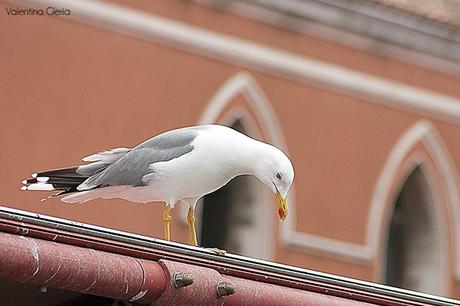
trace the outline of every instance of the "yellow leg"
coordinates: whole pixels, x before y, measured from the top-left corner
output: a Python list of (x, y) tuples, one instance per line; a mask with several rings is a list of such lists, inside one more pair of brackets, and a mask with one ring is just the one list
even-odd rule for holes
[(190, 207), (188, 211), (187, 219), (188, 221), (190, 235), (192, 244), (196, 246), (198, 246), (197, 240), (195, 227), (195, 223), (194, 208)]
[(163, 213), (164, 227), (165, 240), (169, 241), (171, 240), (170, 233), (170, 222), (172, 218), (171, 212), (171, 208), (168, 206), (167, 205)]

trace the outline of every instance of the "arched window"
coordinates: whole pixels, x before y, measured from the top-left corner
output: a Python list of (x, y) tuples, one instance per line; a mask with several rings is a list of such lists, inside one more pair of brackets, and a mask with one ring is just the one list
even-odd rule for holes
[[(266, 239), (274, 239), (266, 236), (268, 235), (266, 227), (270, 220), (266, 220), (265, 216), (269, 204), (259, 196), (263, 193), (262, 186), (255, 177), (249, 176), (240, 176), (235, 178), (222, 188), (206, 196), (202, 199), (201, 238), (201, 245), (205, 247), (216, 247), (232, 253), (254, 257), (263, 258), (269, 258), (267, 250)], [(246, 133), (246, 131), (241, 120), (237, 120), (230, 126), (239, 132)]]
[(403, 185), (395, 201), (388, 232), (386, 257), (385, 284), (425, 292), (440, 294), (443, 289), (443, 267), (445, 263), (440, 226), (434, 209), (436, 204), (432, 192), (421, 168), (418, 166), (411, 174)]
[[(274, 245), (276, 241), (277, 229), (274, 224), (276, 212), (271, 192), (255, 178), (250, 176), (241, 176), (234, 179), (221, 189), (204, 197), (197, 206), (199, 240), (201, 246), (221, 248), (233, 253), (269, 260), (273, 259)], [(206, 107), (199, 121), (200, 124), (210, 124), (217, 123), (229, 126), (254, 138), (268, 142), (282, 149), (287, 152), (280, 125), (267, 97), (255, 79), (249, 73), (241, 72), (228, 79), (217, 91)], [(291, 206), (291, 212), (295, 209), (294, 197), (294, 188), (291, 188), (289, 199)], [(292, 224), (293, 213), (286, 223)], [(186, 208), (181, 213), (186, 216)], [(213, 218), (207, 218), (210, 214)]]

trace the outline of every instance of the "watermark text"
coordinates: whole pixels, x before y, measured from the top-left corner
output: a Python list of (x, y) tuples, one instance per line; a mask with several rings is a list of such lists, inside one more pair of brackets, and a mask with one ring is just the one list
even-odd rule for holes
[(52, 16), (67, 16), (71, 15), (71, 11), (69, 9), (52, 7), (50, 6), (45, 9), (39, 8), (17, 8), (9, 7), (5, 8), (6, 10), (6, 14), (9, 16), (45, 16), (43, 15)]

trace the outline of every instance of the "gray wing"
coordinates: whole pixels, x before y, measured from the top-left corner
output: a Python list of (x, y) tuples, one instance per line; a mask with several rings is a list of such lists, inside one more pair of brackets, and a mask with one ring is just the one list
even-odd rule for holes
[(192, 127), (169, 131), (154, 137), (137, 146), (104, 170), (90, 177), (77, 188), (79, 190), (87, 190), (98, 187), (115, 186), (143, 186), (145, 185), (142, 179), (145, 175), (152, 173), (150, 165), (159, 162), (168, 161), (179, 157), (191, 152), (194, 148), (192, 143), (198, 134), (198, 130), (205, 127)]

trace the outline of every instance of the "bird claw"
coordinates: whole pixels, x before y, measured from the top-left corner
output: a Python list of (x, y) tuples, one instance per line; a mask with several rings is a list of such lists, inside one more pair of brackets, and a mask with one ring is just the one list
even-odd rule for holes
[(215, 248), (205, 248), (208, 250), (217, 255), (224, 256), (226, 253), (226, 251), (221, 249)]

